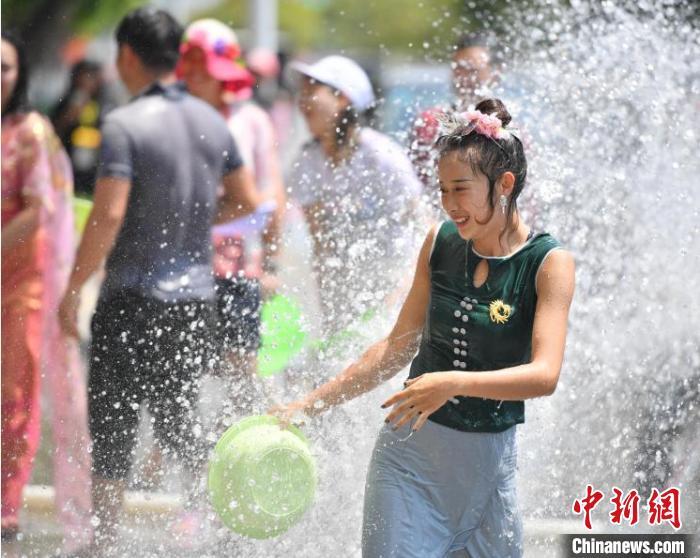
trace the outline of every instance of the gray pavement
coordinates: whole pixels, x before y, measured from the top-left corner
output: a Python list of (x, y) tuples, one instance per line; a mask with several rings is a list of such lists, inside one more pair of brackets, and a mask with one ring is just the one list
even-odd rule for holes
[[(210, 540), (186, 547), (175, 541), (170, 528), (173, 515), (143, 515), (132, 518), (122, 526), (121, 533), (123, 547), (117, 556), (126, 558), (136, 556), (140, 558), (182, 558), (196, 555), (200, 558), (258, 558), (259, 554), (246, 550), (241, 553), (237, 553), (237, 538), (233, 535), (227, 535), (224, 529), (210, 529)], [(60, 555), (61, 535), (59, 526), (48, 515), (25, 514), (23, 521), (24, 534), (21, 541), (2, 544), (2, 558), (41, 558)], [(557, 533), (567, 529), (577, 529), (577, 524), (562, 522), (529, 520), (525, 522), (525, 558), (558, 558), (563, 555), (559, 552), (560, 542)], [(287, 558), (297, 558), (292, 552)], [(299, 556), (298, 558), (313, 558), (306, 556)]]

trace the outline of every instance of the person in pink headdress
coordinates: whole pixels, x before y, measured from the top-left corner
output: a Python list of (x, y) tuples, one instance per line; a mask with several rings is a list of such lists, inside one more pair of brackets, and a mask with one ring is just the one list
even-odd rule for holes
[[(258, 190), (269, 202), (263, 205), (256, 215), (218, 226), (212, 230), (215, 254), (214, 265), (218, 295), (219, 341), (223, 348), (225, 362), (247, 378), (254, 375), (257, 363), (256, 355), (260, 344), (260, 307), (263, 288), (274, 286), (275, 259), (279, 230), (286, 202), (272, 122), (265, 111), (250, 100), (254, 83), (253, 74), (244, 66), (237, 37), (229, 27), (217, 20), (203, 19), (194, 22), (186, 29), (181, 46), (181, 56), (177, 69), (178, 76), (183, 79), (189, 91), (215, 107), (224, 117), (240, 151), (244, 164), (251, 170)], [(244, 400), (237, 402), (249, 407)]]

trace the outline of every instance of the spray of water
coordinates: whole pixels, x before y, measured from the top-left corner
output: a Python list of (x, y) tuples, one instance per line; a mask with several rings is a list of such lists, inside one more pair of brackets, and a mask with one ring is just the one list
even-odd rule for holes
[[(661, 1), (627, 8), (606, 3), (572, 2), (569, 7), (540, 1), (514, 19), (501, 38), (513, 47), (500, 88), (520, 127), (530, 139), (530, 181), (523, 207), (526, 218), (536, 229), (550, 231), (577, 256), (577, 287), (565, 364), (557, 396), (529, 404), (529, 418), (520, 435), (520, 489), (524, 516), (537, 518), (570, 517), (571, 504), (589, 482), (607, 491), (613, 486), (643, 488), (669, 479), (658, 471), (664, 456), (643, 459), (650, 452), (655, 455), (651, 424), (668, 433), (687, 432), (698, 416), (698, 354), (700, 257), (697, 249), (700, 205), (697, 188), (697, 131), (700, 127), (700, 33), (684, 16), (683, 5)], [(288, 533), (273, 540), (253, 542), (219, 533), (221, 547), (241, 555), (290, 556), (359, 555), (364, 479), (374, 439), (381, 423), (380, 400), (393, 386), (389, 385), (307, 425), (318, 461), (320, 478), (317, 502), (301, 522)], [(304, 360), (296, 373), (297, 385), (306, 385), (343, 367), (363, 346), (387, 332), (392, 316), (387, 315), (375, 321), (341, 353), (323, 354)], [(696, 477), (683, 487), (687, 494), (698, 490)], [(659, 416), (667, 422), (665, 430), (659, 425)], [(669, 463), (679, 456), (665, 455)], [(415, 254), (404, 254), (409, 263)]]
[[(699, 216), (697, 137), (700, 121), (700, 34), (681, 3), (659, 1), (629, 4), (572, 2), (569, 7), (538, 1), (518, 16), (500, 38), (513, 49), (500, 88), (529, 140), (530, 181), (523, 207), (525, 216), (535, 229), (552, 232), (575, 254), (577, 262), (577, 291), (572, 312), (567, 355), (557, 396), (529, 404), (529, 418), (520, 435), (520, 489), (524, 516), (536, 518), (570, 517), (571, 504), (589, 482), (609, 493), (612, 486), (647, 489), (671, 481), (672, 469), (694, 452), (688, 436), (698, 424), (699, 341), (698, 293), (700, 279)], [(379, 394), (372, 394), (329, 414), (310, 426), (322, 478), (317, 503), (301, 524), (285, 536), (262, 543), (237, 542), (231, 547), (266, 556), (359, 555), (363, 481), (374, 436), (380, 425)], [(683, 479), (687, 503), (686, 523), (692, 523), (692, 501), (697, 502), (698, 475)], [(369, 329), (368, 339), (380, 337), (386, 322)], [(360, 343), (348, 349), (347, 356), (357, 355)], [(342, 362), (320, 361), (324, 369)], [(607, 517), (602, 514), (600, 527), (607, 527)]]
[[(680, 461), (689, 456), (669, 456), (672, 435), (654, 446), (657, 430), (673, 431), (675, 436), (688, 437), (699, 423), (698, 387), (700, 382), (697, 290), (700, 279), (700, 257), (697, 248), (700, 204), (695, 176), (700, 168), (696, 154), (700, 99), (699, 31), (684, 16), (684, 6), (666, 2), (642, 3), (630, 10), (605, 2), (594, 8), (578, 1), (568, 10), (559, 12), (550, 24), (533, 35), (549, 43), (541, 49), (535, 40), (512, 65), (518, 74), (526, 76), (531, 130), (536, 142), (530, 159), (532, 171), (530, 207), (535, 228), (550, 230), (575, 253), (577, 261), (577, 292), (572, 312), (567, 356), (557, 397), (530, 406), (534, 420), (523, 431), (522, 487), (526, 513), (542, 516), (563, 516), (588, 482), (610, 491), (611, 485), (647, 490), (670, 480), (654, 469), (665, 459)], [(697, 508), (698, 476), (684, 480), (689, 522)]]

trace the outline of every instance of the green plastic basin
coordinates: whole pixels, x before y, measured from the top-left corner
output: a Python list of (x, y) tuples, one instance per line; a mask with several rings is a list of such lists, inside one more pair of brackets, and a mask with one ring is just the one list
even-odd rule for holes
[(258, 539), (274, 537), (286, 531), (299, 520), (313, 502), (317, 481), (316, 466), (305, 436), (295, 426), (285, 430), (279, 428), (277, 419), (269, 416), (253, 416), (242, 420), (229, 428), (216, 445), (209, 469), (208, 486), (212, 505), (224, 524), (233, 531), (245, 536)]

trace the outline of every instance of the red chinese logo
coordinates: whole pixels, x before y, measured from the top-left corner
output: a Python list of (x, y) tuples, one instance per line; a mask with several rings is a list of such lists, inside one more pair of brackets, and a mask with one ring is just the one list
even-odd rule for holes
[[(648, 524), (653, 526), (667, 522), (677, 530), (681, 528), (682, 523), (680, 519), (680, 489), (671, 487), (663, 492), (653, 489), (647, 502), (648, 510)], [(613, 508), (609, 515), (612, 524), (620, 525), (625, 520), (632, 526), (639, 522), (640, 495), (635, 489), (626, 494), (617, 487), (613, 487), (613, 496), (610, 500)], [(578, 515), (584, 514), (584, 523), (587, 529), (592, 530), (591, 513), (604, 497), (603, 492), (594, 489), (591, 485), (587, 485), (585, 497), (575, 500), (573, 504), (573, 512)]]
[(639, 506), (640, 496), (636, 490), (631, 490), (623, 500), (623, 492), (616, 487), (613, 487), (614, 496), (610, 501), (614, 505), (614, 509), (610, 514), (611, 522), (618, 525), (622, 523), (622, 519), (628, 520), (630, 527), (639, 522)]
[(590, 517), (591, 512), (604, 497), (603, 493), (593, 489), (592, 485), (587, 485), (586, 492), (586, 496), (580, 500), (575, 500), (573, 507), (574, 513), (579, 514), (584, 513), (584, 525), (590, 530), (592, 527)]
[(680, 490), (676, 488), (670, 488), (660, 494), (655, 487), (651, 494), (648, 502), (649, 510), (649, 525), (658, 525), (665, 521), (669, 522), (677, 531), (681, 526), (680, 515)]

